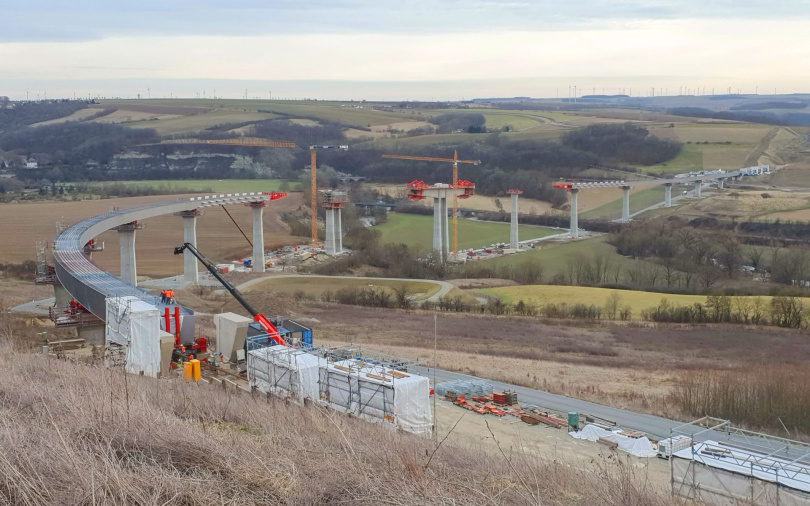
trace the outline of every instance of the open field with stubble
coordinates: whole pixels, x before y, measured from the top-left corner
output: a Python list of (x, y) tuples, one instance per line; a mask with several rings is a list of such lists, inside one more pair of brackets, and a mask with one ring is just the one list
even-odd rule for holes
[[(180, 191), (187, 192), (234, 193), (267, 192), (275, 192), (280, 191), (284, 181), (279, 179), (197, 179), (193, 180), (147, 180), (113, 181), (93, 183), (87, 183), (92, 186), (115, 185), (121, 184), (130, 187), (145, 189), (155, 189), (168, 192)], [(288, 186), (292, 187), (298, 183), (297, 181), (287, 181)]]

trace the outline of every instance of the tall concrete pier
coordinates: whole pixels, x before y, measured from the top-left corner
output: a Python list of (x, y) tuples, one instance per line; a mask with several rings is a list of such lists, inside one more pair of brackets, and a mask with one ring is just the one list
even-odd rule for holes
[(133, 286), (137, 286), (137, 271), (135, 245), (136, 234), (136, 230), (143, 228), (143, 224), (134, 221), (114, 228), (118, 231), (120, 250), (120, 279), (125, 282)]
[(521, 190), (511, 189), (506, 191), (511, 197), (510, 236), (510, 248), (515, 250), (519, 249), (518, 217), (518, 196), (523, 193)]

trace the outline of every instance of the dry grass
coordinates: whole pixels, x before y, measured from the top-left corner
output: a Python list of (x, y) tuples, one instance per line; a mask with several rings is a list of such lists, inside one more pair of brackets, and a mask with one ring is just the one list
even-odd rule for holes
[[(810, 342), (802, 332), (772, 328), (723, 326), (646, 325), (599, 322), (551, 321), (537, 318), (445, 313), (439, 316), (439, 350), (461, 351), (469, 355), (549, 361), (561, 364), (585, 365), (602, 367), (607, 376), (622, 368), (640, 371), (663, 371), (670, 375), (673, 370), (711, 370), (748, 367), (768, 362), (777, 363), (806, 364), (810, 359)], [(351, 341), (355, 343), (407, 347), (433, 351), (433, 312), (389, 310), (319, 303), (311, 303), (299, 309), (299, 313), (318, 320), (313, 326), (318, 340)]]
[(693, 373), (685, 376), (680, 380), (676, 392), (676, 399), (684, 411), (700, 417), (707, 413), (758, 429), (771, 429), (783, 434), (783, 425), (789, 430), (788, 437), (810, 434), (810, 373), (805, 366), (789, 366), (770, 364), (760, 367), (744, 370)]
[(626, 459), (609, 458), (580, 468), (564, 467), (551, 460), (531, 457), (518, 446), (504, 447), (496, 441), (499, 452), (490, 455), (448, 442), (441, 443), (390, 430), (316, 406), (302, 407), (273, 398), (234, 393), (211, 385), (135, 377), (114, 370), (15, 353), (4, 339), (0, 362), (0, 437), (4, 450), (0, 456), (0, 503), (17, 505), (142, 504), (218, 505), (223, 504), (439, 504), (658, 505), (671, 504), (671, 500)]
[[(0, 262), (18, 263), (36, 256), (36, 242), (40, 240), (54, 241), (56, 233), (56, 223), (60, 221), (71, 224), (86, 218), (107, 212), (113, 207), (129, 208), (151, 203), (162, 202), (185, 198), (190, 195), (121, 198), (72, 202), (43, 201), (14, 204), (0, 204), (0, 237), (15, 239), (0, 241)], [(144, 229), (137, 233), (136, 244), (139, 275), (154, 277), (175, 275), (182, 272), (182, 257), (172, 255), (173, 247), (182, 244), (182, 224), (180, 218), (170, 215), (146, 220)], [(198, 246), (205, 255), (216, 261), (234, 260), (251, 254), (251, 247), (221, 208), (205, 209), (205, 215), (199, 218), (197, 230)], [(290, 236), (287, 227), (277, 218), (279, 213), (296, 209), (303, 204), (302, 193), (290, 193), (287, 197), (274, 203), (266, 209), (264, 215), (266, 248), (270, 249), (289, 244), (297, 244), (299, 239)], [(105, 241), (106, 251), (93, 254), (93, 262), (105, 270), (118, 274), (120, 255), (116, 231), (100, 234), (96, 241)], [(243, 206), (230, 206), (229, 211), (249, 237), (251, 232), (251, 210)]]

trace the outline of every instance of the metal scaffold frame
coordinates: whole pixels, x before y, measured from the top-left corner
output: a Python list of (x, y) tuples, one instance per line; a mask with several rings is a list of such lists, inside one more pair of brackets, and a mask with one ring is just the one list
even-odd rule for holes
[(685, 436), (695, 441), (689, 448), (674, 453), (670, 461), (671, 494), (676, 496), (709, 501), (747, 501), (772, 504), (796, 504), (797, 497), (802, 502), (810, 502), (810, 444), (741, 428), (733, 426), (730, 421), (707, 416), (671, 429), (671, 437)]

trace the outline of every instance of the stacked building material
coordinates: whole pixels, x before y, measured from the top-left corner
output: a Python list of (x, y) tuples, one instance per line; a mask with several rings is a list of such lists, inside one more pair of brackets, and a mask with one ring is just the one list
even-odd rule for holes
[(471, 380), (469, 381), (462, 380), (458, 381), (441, 383), (435, 386), (435, 393), (444, 397), (448, 391), (456, 394), (457, 395), (464, 395), (468, 397), (486, 396), (492, 394), (493, 390), (493, 385), (485, 381)]
[(517, 393), (512, 391), (507, 390), (502, 393), (497, 392), (493, 393), (493, 401), (497, 404), (510, 406), (518, 403)]

